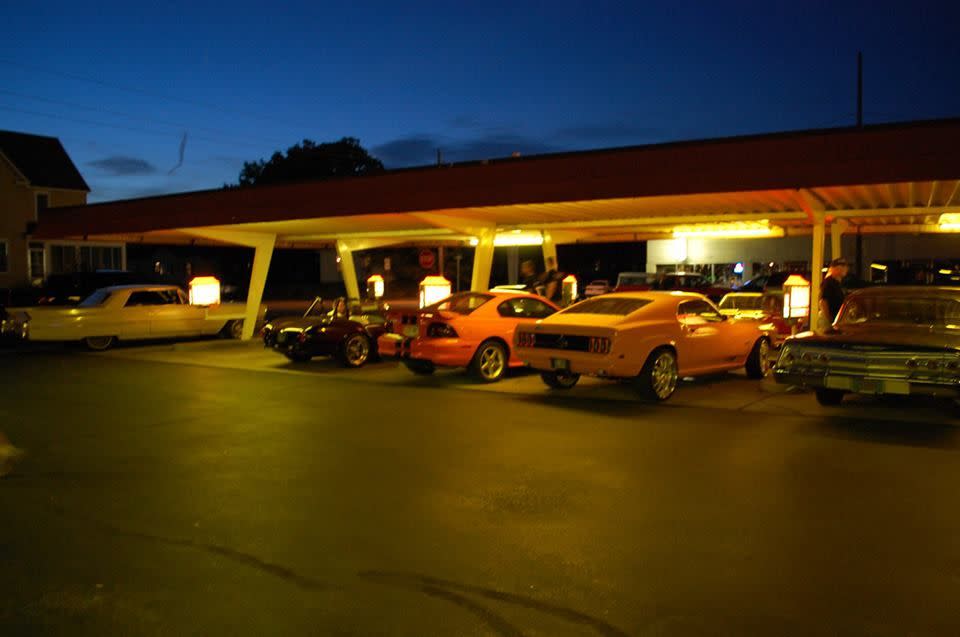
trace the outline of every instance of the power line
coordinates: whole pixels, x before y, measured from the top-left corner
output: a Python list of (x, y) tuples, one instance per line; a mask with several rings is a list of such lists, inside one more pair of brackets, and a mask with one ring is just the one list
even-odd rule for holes
[(109, 82), (88, 76), (51, 69), (0, 58), (0, 64), (16, 67), (29, 71), (67, 78), (73, 80), (97, 85), (129, 93), (171, 101), (243, 117), (276, 124), (277, 120), (272, 117), (260, 114), (248, 113), (227, 109), (218, 105), (209, 104), (196, 100), (188, 99), (154, 92), (136, 87)]
[[(171, 132), (164, 132), (142, 128), (78, 118), (68, 116), (58, 115), (14, 107), (0, 104), (0, 110), (4, 110), (13, 112), (59, 120), (69, 121), (86, 125), (105, 127), (145, 134), (170, 138)], [(236, 145), (245, 145), (251, 147), (262, 148), (262, 145), (256, 145), (235, 140), (231, 141), (217, 139), (199, 136), (192, 136), (193, 139), (204, 141), (215, 144), (235, 146)]]
[[(92, 111), (129, 119), (141, 119), (148, 122), (152, 121), (161, 125), (174, 127), (181, 131), (185, 129), (200, 131), (205, 131), (218, 135), (225, 135), (234, 140), (234, 134), (224, 130), (185, 124), (151, 117), (144, 118), (143, 116), (121, 111), (100, 107), (84, 105), (66, 101), (0, 89), (0, 94), (54, 105), (66, 106), (70, 108)], [(276, 141), (258, 137), (255, 139), (264, 143), (274, 145)], [(244, 136), (249, 139), (249, 135)]]

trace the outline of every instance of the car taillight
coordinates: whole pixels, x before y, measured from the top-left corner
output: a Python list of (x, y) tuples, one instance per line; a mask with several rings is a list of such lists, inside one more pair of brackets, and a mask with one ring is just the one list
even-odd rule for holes
[(597, 353), (604, 354), (609, 353), (611, 346), (611, 339), (604, 337), (590, 337), (588, 344), (588, 351), (592, 353)]
[(427, 331), (427, 336), (435, 338), (454, 338), (458, 336), (456, 331), (447, 323), (434, 322), (429, 324)]
[(534, 333), (530, 332), (521, 332), (523, 331), (517, 333), (517, 337), (516, 339), (518, 347), (534, 347), (535, 345), (536, 337)]
[(304, 330), (299, 333), (297, 338), (298, 342), (302, 344), (306, 342), (308, 337), (307, 332)]

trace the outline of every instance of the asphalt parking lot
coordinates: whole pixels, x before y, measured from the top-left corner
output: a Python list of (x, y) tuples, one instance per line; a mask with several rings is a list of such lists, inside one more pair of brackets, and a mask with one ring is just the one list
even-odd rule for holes
[(957, 634), (960, 626), (954, 603), (960, 593), (960, 516), (953, 491), (960, 482), (960, 431), (944, 404), (858, 399), (840, 408), (821, 408), (812, 397), (730, 375), (684, 383), (668, 405), (642, 405), (626, 386), (590, 381), (565, 394), (546, 392), (536, 375), (520, 372), (498, 385), (479, 385), (457, 371), (417, 378), (391, 361), (347, 371), (322, 358), (297, 366), (255, 344), (213, 340), (124, 347), (99, 355), (59, 348), (0, 355), (0, 428), (30, 453), (14, 474), (0, 481), (0, 626), (4, 635), (328, 634), (333, 635), (672, 635)]

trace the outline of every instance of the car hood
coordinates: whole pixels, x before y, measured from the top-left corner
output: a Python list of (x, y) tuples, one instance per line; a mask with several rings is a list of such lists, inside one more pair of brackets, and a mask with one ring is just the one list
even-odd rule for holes
[(288, 329), (305, 329), (323, 324), (326, 322), (323, 317), (316, 316), (306, 317), (294, 317), (280, 317), (269, 322), (273, 329), (277, 330)]
[(822, 335), (806, 333), (789, 340), (799, 343), (840, 348), (870, 347), (885, 350), (904, 349), (943, 350), (960, 351), (960, 330), (935, 329), (928, 326), (862, 327), (842, 327)]

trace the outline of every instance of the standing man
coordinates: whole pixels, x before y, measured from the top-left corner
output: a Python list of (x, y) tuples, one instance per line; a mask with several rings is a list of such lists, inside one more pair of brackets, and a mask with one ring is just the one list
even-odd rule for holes
[(841, 257), (830, 261), (827, 274), (822, 283), (820, 291), (819, 307), (820, 315), (819, 327), (822, 332), (832, 325), (838, 314), (845, 298), (845, 293), (842, 287), (842, 282), (849, 272), (849, 265), (846, 260)]
[(546, 271), (542, 277), (542, 282), (545, 289), (543, 296), (549, 300), (556, 302), (560, 301), (561, 291), (561, 278), (557, 268), (555, 259), (552, 257), (547, 257), (545, 261)]

